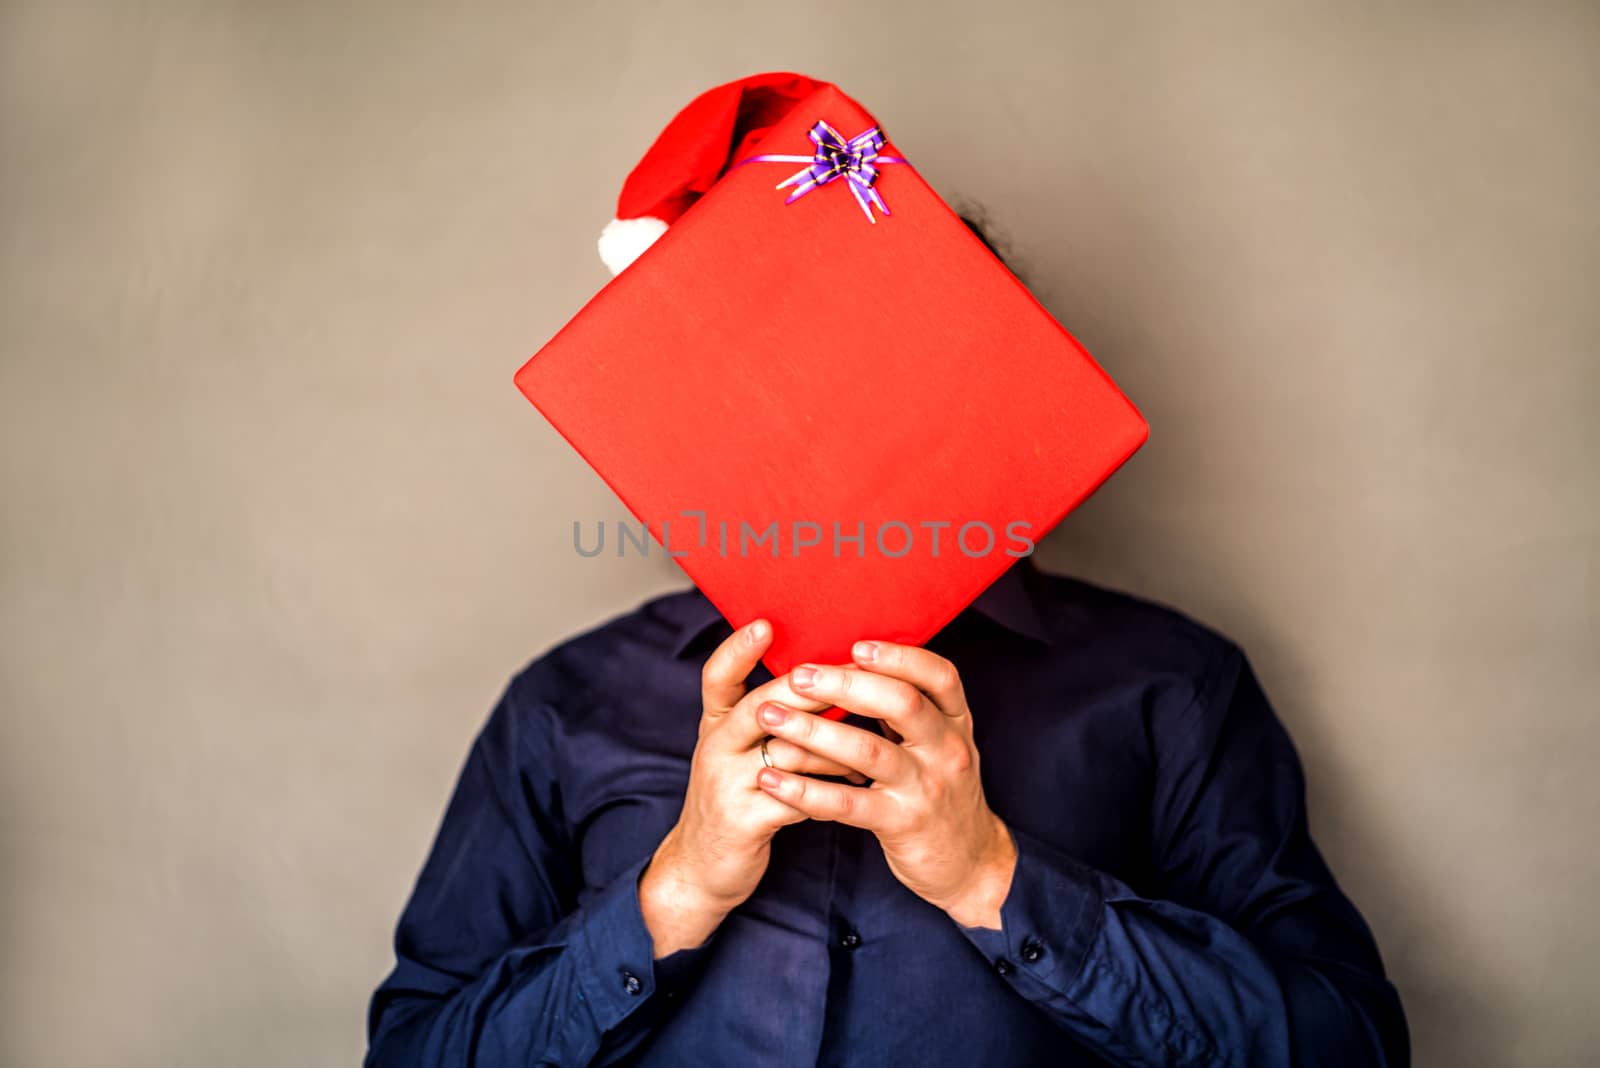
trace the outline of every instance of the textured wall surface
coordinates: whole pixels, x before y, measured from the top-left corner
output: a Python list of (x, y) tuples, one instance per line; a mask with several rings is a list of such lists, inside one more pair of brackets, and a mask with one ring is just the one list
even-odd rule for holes
[(983, 203), (1041, 297), (1135, 398), (1154, 428), (1147, 448), (1042, 548), (1045, 564), (1176, 604), (1243, 643), (1305, 755), (1318, 840), (1372, 923), (1411, 1013), (1419, 1065), (1573, 1065), (1600, 1048), (1597, 653), (1600, 172), (1600, 16), (1586, 4), (869, 4), (822, 1), (801, 5), (0, 4), (0, 1063), (25, 1067), (349, 1065), (360, 1059), (365, 998), (390, 964), (388, 938), (468, 744), (507, 677), (549, 643), (683, 581), (664, 561), (575, 560), (570, 521), (623, 516), (609, 492), (512, 389), (511, 372), (605, 281), (592, 244), (622, 177), (669, 114), (704, 86), (760, 69), (795, 68), (839, 81), (871, 107), (938, 190)]

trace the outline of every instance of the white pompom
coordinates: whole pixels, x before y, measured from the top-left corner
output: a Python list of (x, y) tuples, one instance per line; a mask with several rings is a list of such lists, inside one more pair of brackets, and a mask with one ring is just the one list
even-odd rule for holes
[(606, 224), (598, 240), (599, 255), (613, 276), (619, 274), (667, 231), (668, 224), (659, 218), (644, 216), (633, 219), (614, 219)]

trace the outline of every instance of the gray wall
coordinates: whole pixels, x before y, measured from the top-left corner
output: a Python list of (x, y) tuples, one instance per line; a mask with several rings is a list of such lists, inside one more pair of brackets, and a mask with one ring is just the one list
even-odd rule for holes
[(1245, 644), (1304, 753), (1318, 838), (1375, 929), (1410, 1009), (1420, 1065), (1573, 1065), (1600, 1047), (1597, 732), (1596, 302), (1600, 20), (1591, 5), (1354, 4), (1103, 6), (1051, 3), (742, 5), (702, 3), (672, 14), (662, 5), (512, 5), (455, 11), (283, 4), (7, 4), (0, 15), (0, 576), (0, 1062), (21, 1066), (350, 1065), (360, 1057), (364, 1000), (389, 963), (388, 937), (471, 737), (509, 674), (552, 641), (681, 581), (661, 562), (573, 564), (569, 520), (623, 515), (608, 492), (511, 387), (511, 372), (605, 281), (592, 244), (622, 177), (669, 113), (704, 86), (759, 69), (796, 68), (838, 80), (873, 109), (938, 190), (984, 202), (1046, 302), (1120, 380), (1154, 426), (1148, 448), (1044, 547), (1044, 563), (1177, 604)]

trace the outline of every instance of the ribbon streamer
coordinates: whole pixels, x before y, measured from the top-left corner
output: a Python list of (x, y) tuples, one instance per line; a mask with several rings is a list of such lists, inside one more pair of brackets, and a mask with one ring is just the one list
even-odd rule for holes
[(814, 190), (842, 178), (847, 181), (848, 187), (870, 223), (875, 223), (874, 206), (886, 216), (892, 214), (874, 186), (881, 164), (904, 164), (906, 160), (900, 157), (879, 155), (887, 139), (876, 126), (847, 139), (825, 121), (818, 120), (807, 134), (816, 147), (813, 155), (769, 154), (755, 155), (740, 161), (739, 165), (754, 162), (799, 162), (807, 165), (777, 185), (777, 189), (797, 185), (784, 202), (789, 205)]

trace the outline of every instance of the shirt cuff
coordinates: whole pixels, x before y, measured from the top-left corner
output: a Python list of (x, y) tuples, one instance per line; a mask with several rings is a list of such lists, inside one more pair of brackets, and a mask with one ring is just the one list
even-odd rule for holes
[(695, 947), (685, 948), (654, 961), (654, 975), (656, 989), (670, 997), (675, 996), (690, 984), (698, 974), (704, 961), (710, 954), (711, 947), (716, 937), (714, 932), (704, 943)]
[(1058, 992), (1064, 990), (1078, 974), (1098, 931), (1104, 905), (1099, 873), (1031, 835), (1010, 828), (1018, 856), (1012, 882), (1001, 908), (1001, 928), (956, 925), (1003, 978), (1014, 984), (1031, 978)]
[(715, 934), (699, 946), (680, 950), (655, 961), (653, 940), (643, 918), (639, 897), (639, 881), (651, 858), (649, 854), (629, 866), (584, 905), (586, 920), (576, 932), (573, 948), (577, 950), (579, 985), (602, 1034), (621, 1025), (632, 1013), (658, 993), (672, 999), (697, 974), (715, 939)]

